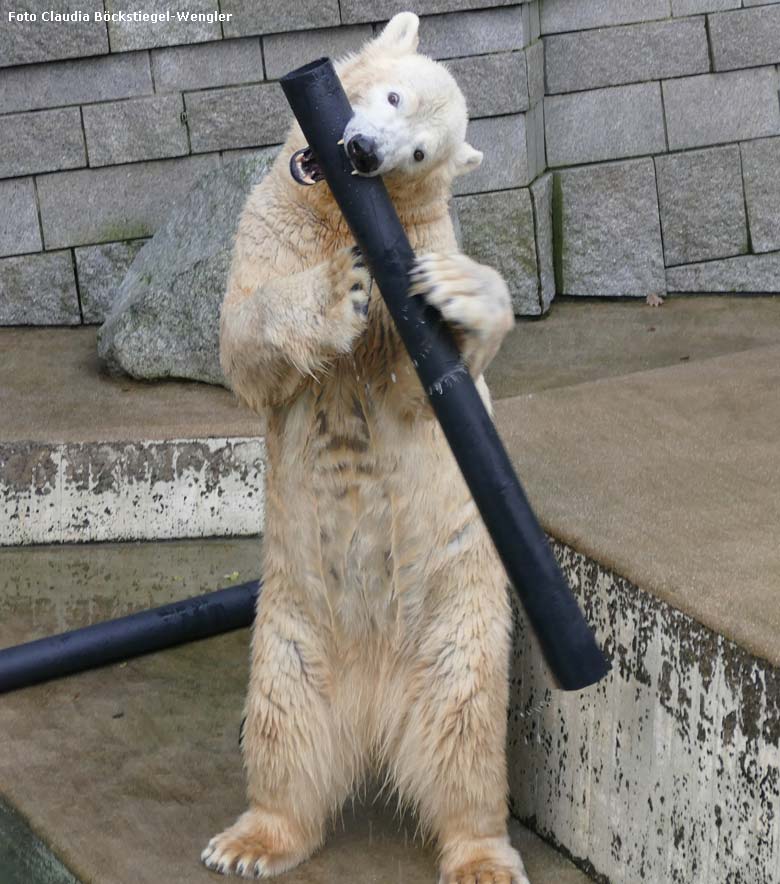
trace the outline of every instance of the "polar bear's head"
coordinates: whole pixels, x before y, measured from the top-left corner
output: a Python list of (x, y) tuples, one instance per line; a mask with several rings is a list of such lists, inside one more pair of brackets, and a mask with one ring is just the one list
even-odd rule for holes
[(419, 20), (413, 13), (405, 12), (393, 17), (381, 33), (356, 56), (345, 61), (339, 72), (355, 112), (344, 133), (344, 147), (357, 173), (365, 176), (416, 177), (442, 172), (450, 178), (478, 168), (483, 155), (465, 141), (468, 118), (465, 99), (453, 77), (443, 65), (417, 53)]

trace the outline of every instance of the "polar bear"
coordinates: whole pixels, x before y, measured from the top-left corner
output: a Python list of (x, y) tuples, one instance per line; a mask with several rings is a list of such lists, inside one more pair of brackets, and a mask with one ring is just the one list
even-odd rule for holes
[[(322, 843), (328, 820), (369, 772), (380, 770), (440, 847), (440, 884), (528, 884), (521, 859), (508, 839), (505, 747), (510, 619), (505, 573), (398, 335), (326, 184), (302, 188), (289, 174), (289, 158), (305, 145), (296, 125), (268, 176), (250, 195), (239, 224), (230, 276), (221, 316), (221, 361), (236, 395), (267, 418), (267, 524), (263, 550), (264, 585), (254, 626), (242, 741), (250, 809), (206, 847), (201, 858), (211, 870), (267, 878), (305, 861)], [(383, 176), (416, 253), (412, 293), (438, 308), (454, 330), (465, 361), (489, 407), (483, 373), (514, 321), (508, 291), (499, 274), (459, 253), (448, 210), (453, 177), (477, 167), (483, 156), (465, 142), (467, 111), (463, 95), (445, 67), (416, 53), (419, 21), (413, 13), (400, 13), (356, 55), (340, 61), (336, 68), (355, 111), (343, 141), (357, 173)]]

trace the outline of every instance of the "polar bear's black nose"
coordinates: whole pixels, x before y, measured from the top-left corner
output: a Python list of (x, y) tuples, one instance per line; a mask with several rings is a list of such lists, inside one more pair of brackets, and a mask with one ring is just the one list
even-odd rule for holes
[(380, 164), (376, 149), (376, 143), (373, 139), (363, 135), (359, 134), (352, 137), (347, 144), (347, 152), (353, 164), (358, 172), (366, 174), (374, 171), (378, 168)]

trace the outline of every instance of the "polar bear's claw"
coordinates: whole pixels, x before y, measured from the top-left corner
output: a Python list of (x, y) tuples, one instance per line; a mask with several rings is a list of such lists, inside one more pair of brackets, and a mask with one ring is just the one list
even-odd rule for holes
[(270, 877), (292, 868), (308, 857), (317, 845), (312, 843), (302, 843), (301, 836), (295, 837), (295, 828), (286, 823), (283, 817), (264, 813), (258, 810), (250, 810), (241, 816), (234, 825), (212, 839), (201, 854), (201, 859), (208, 869), (225, 875), (234, 874), (246, 878), (261, 878)]
[(339, 352), (349, 352), (355, 339), (365, 329), (369, 308), (371, 278), (360, 250), (356, 247), (340, 249), (330, 260), (330, 275), (332, 290), (332, 300), (326, 315), (329, 327), (328, 337), (334, 349)]

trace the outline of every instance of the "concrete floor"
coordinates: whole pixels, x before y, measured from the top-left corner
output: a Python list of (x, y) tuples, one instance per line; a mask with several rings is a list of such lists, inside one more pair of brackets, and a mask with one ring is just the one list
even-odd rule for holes
[[(253, 435), (261, 431), (262, 423), (236, 403), (230, 392), (195, 382), (148, 383), (108, 375), (97, 360), (94, 326), (76, 329), (0, 328), (0, 441), (43, 440), (48, 442), (121, 441)], [(640, 301), (600, 301), (573, 299), (556, 301), (547, 319), (519, 321), (506, 340), (487, 377), (495, 399), (696, 360), (780, 342), (780, 298), (670, 297), (662, 308), (650, 308)]]
[(648, 307), (643, 301), (578, 298), (556, 299), (548, 317), (538, 320), (520, 320), (507, 338), (486, 375), (494, 398), (502, 398), (603, 379), (739, 352), (770, 344), (780, 344), (780, 297), (744, 297), (672, 296), (659, 308)]
[[(4, 734), (0, 763), (0, 792), (31, 825), (40, 841), (17, 818), (0, 815), (0, 879), (5, 884), (36, 884), (69, 882), (68, 873), (42, 849), (41, 840), (80, 881), (107, 884), (179, 884), (222, 880), (199, 864), (198, 856), (205, 843), (243, 809), (243, 776), (237, 740), (247, 673), (248, 629), (0, 697), (0, 733)], [(254, 577), (258, 572), (259, 540), (241, 540), (0, 550), (0, 646), (4, 646)], [(303, 867), (279, 878), (280, 884), (333, 884), (347, 880), (364, 884), (432, 884), (435, 878), (435, 854), (415, 839), (415, 820), (396, 818), (392, 805), (360, 801), (336, 822), (324, 848)], [(585, 884), (587, 878), (523, 827), (513, 823), (513, 837), (523, 852), (533, 884)], [(19, 841), (38, 852), (19, 877)]]

